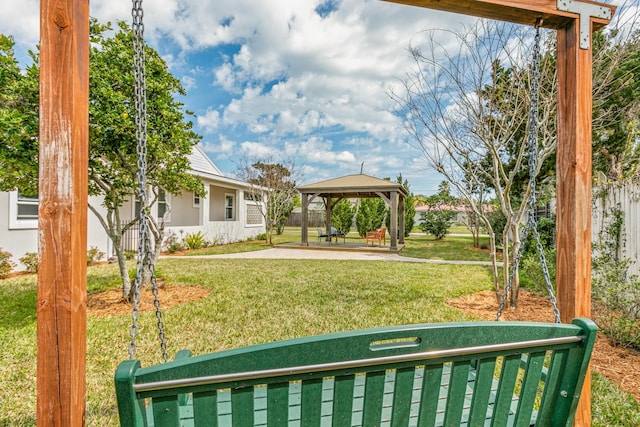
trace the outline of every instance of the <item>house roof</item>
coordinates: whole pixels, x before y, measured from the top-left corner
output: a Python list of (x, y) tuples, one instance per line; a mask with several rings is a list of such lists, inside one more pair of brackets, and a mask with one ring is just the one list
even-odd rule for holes
[(248, 183), (234, 178), (225, 176), (206, 154), (200, 145), (197, 145), (192, 148), (191, 154), (189, 156), (190, 167), (193, 174), (207, 180), (215, 182), (219, 184), (223, 184), (234, 187), (247, 189), (251, 187)]
[(319, 196), (325, 196), (349, 198), (379, 197), (379, 193), (388, 193), (396, 190), (406, 196), (408, 193), (402, 184), (378, 178), (363, 174), (354, 174), (302, 186), (297, 189), (302, 193), (307, 194), (316, 194)]
[(200, 145), (195, 145), (192, 150), (189, 156), (189, 161), (191, 169), (195, 172), (200, 172), (213, 175), (217, 175), (224, 176), (223, 174), (217, 167), (210, 159), (206, 154)]

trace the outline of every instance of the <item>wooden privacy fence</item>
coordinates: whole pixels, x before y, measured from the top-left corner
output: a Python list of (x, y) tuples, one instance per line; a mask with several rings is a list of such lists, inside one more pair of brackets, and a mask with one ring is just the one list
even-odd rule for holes
[(637, 236), (640, 232), (640, 176), (632, 181), (621, 184), (601, 185), (594, 189), (592, 216), (592, 240), (597, 243), (600, 239), (600, 233), (614, 219), (613, 212), (619, 209), (623, 221), (621, 233), (625, 242), (620, 248), (618, 255), (621, 258), (628, 258), (634, 261), (630, 266), (628, 273), (632, 275), (640, 275), (640, 240)]
[[(308, 212), (308, 226), (313, 228), (314, 227), (325, 227), (325, 212)], [(284, 225), (289, 226), (301, 227), (302, 223), (302, 212), (292, 212)]]

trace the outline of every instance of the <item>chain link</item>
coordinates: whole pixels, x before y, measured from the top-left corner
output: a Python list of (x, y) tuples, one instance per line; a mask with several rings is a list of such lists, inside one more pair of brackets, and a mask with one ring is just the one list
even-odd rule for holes
[(536, 206), (536, 179), (538, 159), (537, 155), (538, 149), (539, 123), (538, 124), (540, 73), (540, 27), (536, 24), (536, 30), (532, 63), (531, 92), (530, 112), (528, 122), (529, 130), (527, 140), (529, 176), (529, 196), (527, 206), (527, 223), (521, 237), (521, 243), (512, 264), (508, 280), (499, 305), (496, 320), (499, 320), (505, 308), (507, 298), (511, 290), (524, 250), (525, 243), (530, 232), (533, 234), (545, 281), (545, 287), (548, 293), (556, 323), (561, 323), (560, 315), (549, 271), (539, 233), (535, 214)]
[(139, 330), (138, 325), (139, 315), (140, 291), (144, 277), (145, 268), (148, 268), (154, 301), (162, 358), (166, 362), (168, 358), (167, 354), (165, 336), (157, 284), (153, 262), (153, 254), (149, 233), (147, 182), (146, 178), (147, 166), (147, 118), (144, 32), (142, 0), (133, 0), (132, 14), (133, 20), (132, 24), (134, 57), (135, 105), (135, 114), (138, 167), (138, 199), (140, 204), (139, 225), (139, 236), (133, 299), (132, 322), (130, 329), (131, 342), (129, 346), (129, 356), (133, 360), (137, 349), (136, 340)]

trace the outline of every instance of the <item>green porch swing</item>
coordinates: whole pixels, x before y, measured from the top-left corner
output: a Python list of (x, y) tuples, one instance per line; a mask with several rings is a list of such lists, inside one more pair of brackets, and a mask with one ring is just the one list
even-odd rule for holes
[[(475, 322), (409, 325), (330, 334), (259, 345), (193, 357), (188, 350), (181, 350), (173, 361), (167, 362), (161, 312), (157, 310), (164, 364), (142, 368), (135, 356), (139, 291), (147, 249), (146, 213), (142, 208), (140, 237), (129, 360), (119, 364), (115, 376), (120, 422), (123, 426), (458, 426), (502, 425), (507, 426), (563, 426), (572, 424), (596, 335), (597, 327), (589, 319), (575, 319), (571, 325), (521, 322)], [(141, 2), (133, 2), (137, 122), (140, 160), (139, 195), (144, 207), (146, 199), (146, 135), (143, 32)], [(535, 221), (532, 214), (526, 230), (531, 229), (541, 252)], [(560, 321), (550, 283), (546, 280), (556, 319)], [(532, 177), (530, 208), (535, 206), (535, 176)], [(536, 128), (537, 102), (532, 102), (532, 129)], [(529, 142), (534, 145), (537, 137), (533, 131)], [(540, 54), (537, 48), (534, 54), (534, 67)], [(151, 286), (157, 290), (153, 273)], [(505, 308), (503, 298), (498, 314)], [(529, 145), (532, 160), (534, 147)], [(541, 258), (547, 278), (546, 264)], [(536, 33), (536, 48), (540, 40)]]

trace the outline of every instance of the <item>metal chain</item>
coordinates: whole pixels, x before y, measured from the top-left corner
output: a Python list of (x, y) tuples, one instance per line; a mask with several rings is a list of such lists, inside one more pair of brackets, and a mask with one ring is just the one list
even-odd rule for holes
[(496, 320), (499, 320), (506, 306), (506, 301), (509, 294), (524, 251), (524, 247), (530, 231), (533, 235), (536, 243), (536, 248), (542, 268), (545, 281), (545, 287), (548, 293), (556, 323), (561, 323), (559, 310), (557, 306), (557, 300), (555, 296), (546, 259), (537, 226), (537, 221), (535, 216), (536, 200), (536, 190), (537, 158), (539, 127), (538, 121), (539, 99), (540, 73), (540, 27), (537, 23), (532, 63), (531, 92), (531, 102), (529, 118), (529, 129), (527, 141), (529, 176), (529, 196), (527, 209), (528, 219), (521, 239), (521, 243), (512, 264), (508, 280), (499, 305)]
[(144, 276), (144, 269), (148, 266), (149, 270), (159, 333), (160, 344), (163, 360), (167, 361), (167, 354), (165, 336), (158, 294), (158, 289), (149, 234), (147, 183), (146, 179), (147, 165), (147, 117), (145, 60), (143, 13), (142, 0), (133, 0), (132, 14), (133, 20), (132, 24), (134, 57), (135, 103), (136, 140), (137, 144), (138, 165), (138, 199), (140, 204), (139, 225), (139, 236), (133, 299), (132, 322), (130, 329), (131, 342), (129, 346), (129, 356), (133, 360), (137, 348), (136, 343), (136, 337), (139, 331), (138, 325), (139, 315), (140, 290)]

